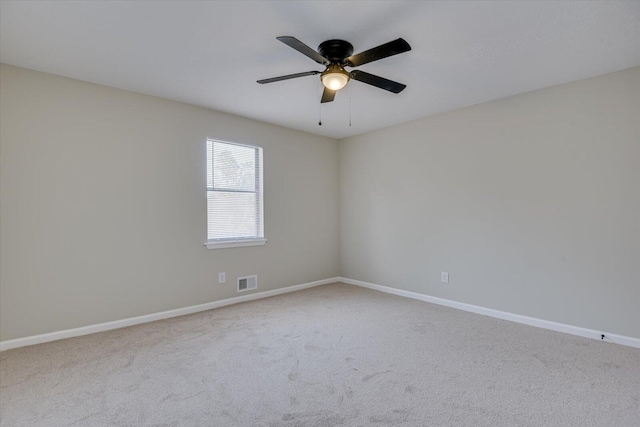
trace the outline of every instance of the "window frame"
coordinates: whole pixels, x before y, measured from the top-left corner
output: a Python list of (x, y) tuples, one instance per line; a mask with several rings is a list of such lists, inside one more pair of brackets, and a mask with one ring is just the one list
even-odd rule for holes
[[(264, 151), (262, 146), (251, 144), (233, 142), (215, 138), (207, 137), (205, 143), (205, 159), (206, 166), (205, 170), (208, 176), (209, 166), (213, 174), (214, 150), (214, 146), (215, 142), (231, 145), (250, 148), (255, 150), (255, 187), (256, 191), (236, 190), (225, 188), (215, 188), (215, 180), (210, 188), (208, 179), (205, 179), (205, 183), (207, 199), (207, 240), (203, 245), (208, 249), (217, 249), (264, 245), (267, 241), (264, 230), (264, 193), (263, 176), (264, 168), (263, 164), (264, 160)], [(256, 212), (260, 212), (256, 217), (256, 227), (259, 235), (252, 237), (232, 237), (213, 239), (209, 239), (209, 220), (208, 197), (209, 191), (221, 191), (235, 193), (252, 193), (256, 194)], [(212, 152), (211, 161), (211, 165), (209, 165), (208, 146), (211, 143)]]

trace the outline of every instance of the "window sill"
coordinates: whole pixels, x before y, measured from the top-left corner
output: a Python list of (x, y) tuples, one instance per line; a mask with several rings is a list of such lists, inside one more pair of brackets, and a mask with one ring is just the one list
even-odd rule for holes
[(267, 239), (261, 238), (255, 239), (229, 240), (224, 240), (208, 242), (204, 243), (204, 246), (208, 249), (218, 249), (231, 248), (251, 246), (261, 246), (266, 244)]

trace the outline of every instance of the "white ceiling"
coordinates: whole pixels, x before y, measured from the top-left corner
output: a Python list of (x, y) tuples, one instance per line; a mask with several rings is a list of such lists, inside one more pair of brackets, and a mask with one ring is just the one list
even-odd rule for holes
[[(0, 61), (10, 64), (193, 104), (335, 138), (341, 138), (477, 103), (640, 65), (640, 1), (432, 1), (255, 2), (115, 1), (1, 1), (0, 6)], [(326, 39), (339, 38), (352, 42), (357, 53), (402, 36), (412, 45), (412, 51), (359, 67), (364, 70), (408, 85), (404, 92), (397, 95), (354, 81), (337, 94), (335, 102), (322, 105), (322, 126), (318, 126), (321, 86), (318, 75), (264, 85), (255, 83), (259, 79), (324, 68), (274, 38), (281, 35), (292, 35), (314, 48)], [(349, 93), (353, 126), (349, 126)]]

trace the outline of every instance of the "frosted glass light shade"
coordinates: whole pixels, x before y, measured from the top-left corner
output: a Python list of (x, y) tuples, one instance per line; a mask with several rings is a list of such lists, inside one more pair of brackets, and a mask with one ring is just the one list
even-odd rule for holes
[(344, 73), (340, 72), (330, 72), (322, 75), (321, 79), (324, 86), (329, 89), (336, 91), (342, 89), (347, 83), (349, 79), (348, 75)]

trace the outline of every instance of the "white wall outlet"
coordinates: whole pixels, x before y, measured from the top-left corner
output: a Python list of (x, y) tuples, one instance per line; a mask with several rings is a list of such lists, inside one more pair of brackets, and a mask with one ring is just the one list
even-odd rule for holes
[(226, 282), (226, 273), (224, 272), (220, 272), (219, 275), (218, 280), (219, 284), (222, 284)]
[(441, 272), (441, 282), (444, 283), (449, 283), (449, 273), (447, 272)]

